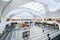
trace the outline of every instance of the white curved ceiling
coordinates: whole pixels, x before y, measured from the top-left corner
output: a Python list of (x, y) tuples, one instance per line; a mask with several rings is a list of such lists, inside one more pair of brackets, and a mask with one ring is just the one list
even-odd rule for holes
[(58, 10), (59, 8), (60, 10), (60, 0), (34, 0), (40, 2), (48, 6), (49, 7), (49, 11), (53, 12)]
[[(9, 6), (7, 6), (7, 8), (5, 9), (3, 17), (5, 17), (7, 13), (7, 14), (14, 9), (17, 8), (21, 6), (21, 7), (26, 7), (35, 10), (36, 12), (40, 12), (41, 14), (44, 14), (45, 13), (45, 11), (41, 11), (41, 9), (45, 10), (44, 7), (40, 4), (39, 3), (42, 3), (48, 6), (47, 6), (49, 11), (54, 13), (55, 11), (57, 11), (56, 13), (57, 14), (57, 13), (59, 14), (57, 10), (60, 9), (60, 0), (25, 0), (25, 3), (23, 3), (24, 2), (24, 0), (22, 0), (22, 3), (21, 0), (13, 0), (12, 3)], [(34, 3), (34, 2), (38, 2), (38, 3)], [(43, 8), (41, 8), (42, 6)], [(28, 6), (28, 5), (30, 5)], [(30, 2), (29, 1), (30, 1)], [(29, 3), (28, 3), (29, 2)], [(39, 6), (38, 6), (39, 5)], [(1, 9), (1, 8), (0, 9)]]
[(11, 18), (15, 18), (26, 19), (34, 18), (35, 17), (28, 12), (24, 12), (22, 13), (20, 15), (20, 13), (16, 15), (15, 15)]
[[(24, 16), (28, 16), (29, 17), (28, 15), (30, 15), (31, 18), (35, 17), (35, 18), (38, 17), (38, 18), (45, 17), (46, 17), (41, 14), (40, 13), (27, 8), (18, 8), (18, 9), (13, 10), (8, 13), (5, 18), (11, 18), (17, 16), (19, 17), (19, 15), (24, 17)], [(27, 12), (28, 13), (28, 15), (25, 12)], [(33, 17), (31, 17), (31, 15), (33, 15)], [(20, 14), (18, 15), (18, 14)], [(31, 15), (30, 14), (31, 14)]]
[(12, 10), (16, 8), (19, 8), (17, 7), (26, 3), (34, 1), (35, 0), (12, 0), (12, 1), (9, 5), (8, 4), (4, 10), (4, 12), (2, 14), (1, 12), (7, 3), (10, 1), (4, 1), (6, 0), (2, 1), (4, 0), (0, 0), (0, 6), (1, 4), (0, 9), (0, 11), (1, 9), (0, 14), (2, 17), (5, 17), (7, 13), (8, 13)]
[(40, 10), (44, 10), (45, 9), (43, 4), (36, 2), (29, 2), (29, 3), (22, 5), (19, 7), (23, 7), (27, 8), (32, 9), (39, 12)]
[[(35, 15), (35, 17), (40, 16), (41, 18), (42, 16), (45, 17), (45, 16), (42, 15), (45, 15), (46, 11), (45, 11), (45, 8), (44, 5), (37, 2), (29, 2), (29, 3), (20, 6), (20, 8), (15, 10), (14, 12), (10, 12), (10, 13), (8, 13), (8, 16), (13, 14), (16, 13), (16, 12), (19, 13), (19, 11), (21, 12), (22, 11), (22, 12), (24, 12), (24, 10), (26, 11), (25, 9), (27, 9), (28, 8), (29, 10), (31, 10), (37, 13), (33, 13), (33, 12), (31, 12), (32, 14), (30, 15), (30, 16), (28, 16), (30, 13), (28, 13), (28, 15), (26, 15), (22, 13), (22, 14), (21, 13), (18, 15), (16, 14), (16, 16), (18, 16), (19, 17), (20, 14), (20, 18), (22, 18), (23, 15), (23, 19), (24, 17), (27, 16), (26, 18), (29, 18), (30, 17), (33, 18), (33, 17), (31, 17), (31, 15)], [(22, 10), (21, 8), (23, 8)], [(15, 17), (15, 14), (14, 17)], [(26, 8), (24, 9), (24, 8)], [(36, 16), (36, 15), (38, 15)], [(20, 10), (19, 10), (20, 9)], [(21, 10), (21, 11), (20, 10)], [(28, 11), (28, 10), (27, 10)]]

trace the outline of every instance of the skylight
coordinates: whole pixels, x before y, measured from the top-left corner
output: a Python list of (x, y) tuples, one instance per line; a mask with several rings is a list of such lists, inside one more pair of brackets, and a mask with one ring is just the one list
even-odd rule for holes
[[(40, 10), (42, 10), (44, 11), (45, 10), (44, 6), (41, 4), (37, 2), (29, 2), (29, 3), (19, 6), (21, 7), (28, 8), (38, 12), (40, 12)], [(43, 12), (42, 14), (44, 14)], [(43, 9), (44, 9), (44, 10), (43, 10)]]

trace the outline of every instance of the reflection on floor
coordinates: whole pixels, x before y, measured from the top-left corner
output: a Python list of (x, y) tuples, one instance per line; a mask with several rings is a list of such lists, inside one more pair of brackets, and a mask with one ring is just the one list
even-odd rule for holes
[[(44, 32), (42, 31), (42, 27), (34, 26), (32, 27), (31, 27), (30, 31), (30, 35), (28, 40), (44, 40), (47, 34), (49, 33), (51, 35), (57, 32), (59, 31), (57, 30), (52, 29), (54, 28), (48, 27), (44, 27), (43, 30), (44, 28)], [(0, 39), (3, 40), (23, 40), (22, 36), (22, 32), (25, 31), (21, 29), (19, 30), (7, 33), (3, 34), (5, 35)]]
[(60, 40), (60, 35), (57, 36), (51, 40)]

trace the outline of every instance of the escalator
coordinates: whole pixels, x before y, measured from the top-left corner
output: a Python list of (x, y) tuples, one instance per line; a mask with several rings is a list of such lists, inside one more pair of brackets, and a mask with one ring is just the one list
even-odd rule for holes
[(0, 39), (1, 40), (11, 40), (12, 32), (8, 32), (4, 34)]

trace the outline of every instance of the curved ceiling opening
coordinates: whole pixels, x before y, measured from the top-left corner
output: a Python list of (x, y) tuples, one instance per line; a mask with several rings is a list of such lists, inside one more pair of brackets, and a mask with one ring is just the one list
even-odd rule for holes
[[(39, 18), (43, 17), (41, 18), (45, 17), (46, 10), (45, 9), (44, 5), (40, 3), (36, 2), (30, 2), (26, 4), (20, 6), (20, 8), (10, 11), (6, 16), (6, 19), (8, 17), (12, 17), (12, 15), (14, 15), (18, 13), (23, 16), (24, 17), (23, 13), (21, 14), (19, 13), (22, 12), (27, 11), (27, 12), (31, 12), (33, 16), (34, 15), (37, 17), (41, 17)], [(15, 15), (18, 16), (20, 15)], [(30, 13), (28, 13), (28, 14), (29, 14)]]
[(20, 15), (20, 13), (16, 15), (13, 15), (12, 18), (18, 18), (23, 19), (21, 18), (25, 19), (26, 18), (27, 19), (34, 18), (34, 17), (31, 13), (27, 12), (22, 12)]
[(33, 10), (40, 13), (45, 14), (46, 10), (45, 12), (45, 8), (44, 5), (38, 2), (30, 2), (28, 3), (20, 6), (20, 7), (32, 9)]
[(23, 7), (32, 9), (36, 11), (39, 11), (45, 9), (43, 5), (43, 4), (36, 2), (29, 2), (29, 3), (22, 5), (19, 7)]

